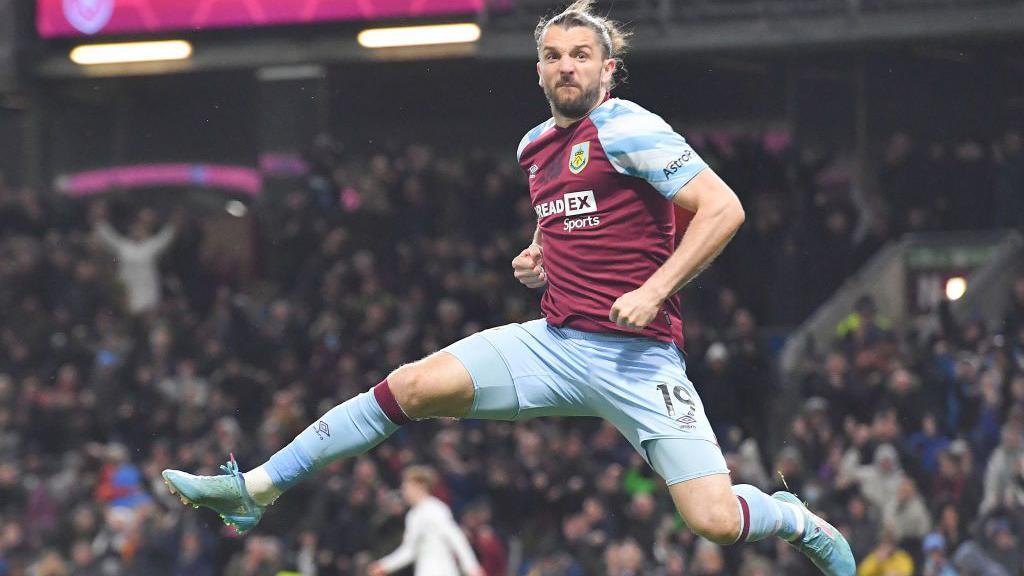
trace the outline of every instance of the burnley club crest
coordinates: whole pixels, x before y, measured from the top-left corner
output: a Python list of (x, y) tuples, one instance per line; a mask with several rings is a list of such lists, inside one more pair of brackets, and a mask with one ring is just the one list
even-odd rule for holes
[(589, 162), (589, 141), (575, 144), (570, 151), (569, 160), (569, 169), (572, 174), (579, 174), (586, 167)]

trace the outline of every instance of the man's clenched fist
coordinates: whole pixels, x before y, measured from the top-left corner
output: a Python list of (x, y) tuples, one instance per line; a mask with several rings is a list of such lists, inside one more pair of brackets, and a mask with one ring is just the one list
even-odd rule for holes
[(619, 297), (613, 304), (609, 314), (609, 320), (618, 326), (627, 330), (638, 331), (648, 326), (655, 318), (663, 302), (664, 301), (647, 288), (642, 287), (636, 290), (627, 293)]
[(543, 267), (543, 251), (540, 245), (533, 243), (512, 260), (512, 265), (515, 277), (526, 286), (530, 288), (538, 288), (544, 286), (547, 281), (547, 277)]

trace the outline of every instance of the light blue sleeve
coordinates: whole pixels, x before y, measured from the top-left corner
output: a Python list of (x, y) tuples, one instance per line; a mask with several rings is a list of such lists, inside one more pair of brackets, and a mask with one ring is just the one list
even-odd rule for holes
[(544, 134), (547, 130), (554, 126), (554, 119), (551, 118), (530, 130), (521, 140), (517, 150), (517, 161), (522, 155), (523, 151), (526, 147), (528, 145)]
[(682, 136), (677, 133), (660, 117), (631, 102), (615, 99), (592, 113), (591, 118), (597, 128), (599, 141), (614, 168), (620, 173), (646, 180), (667, 199), (672, 199), (679, 190), (707, 166)]

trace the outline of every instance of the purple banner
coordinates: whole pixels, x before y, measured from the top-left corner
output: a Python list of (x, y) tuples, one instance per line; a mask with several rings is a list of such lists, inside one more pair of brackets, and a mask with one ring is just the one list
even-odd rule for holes
[(423, 17), (450, 14), (474, 14), (483, 9), (484, 0), (37, 0), (37, 30), (45, 38), (94, 35), (140, 34), (158, 32), (269, 26), (321, 22)]
[(196, 164), (154, 164), (146, 165), (114, 167), (78, 173), (57, 178), (57, 189), (68, 196), (79, 197), (116, 190), (173, 186), (187, 186), (215, 188), (251, 196), (258, 196), (262, 186), (262, 178), (258, 171), (249, 167)]

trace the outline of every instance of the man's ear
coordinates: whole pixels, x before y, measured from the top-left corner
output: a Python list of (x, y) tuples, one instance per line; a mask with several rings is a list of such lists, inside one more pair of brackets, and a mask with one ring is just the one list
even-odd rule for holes
[(536, 69), (538, 77), (538, 85), (542, 87), (543, 87), (543, 79), (541, 73), (540, 64), (539, 60), (536, 64)]
[(602, 71), (602, 79), (604, 84), (610, 84), (614, 76), (615, 71), (617, 68), (617, 61), (611, 58)]

